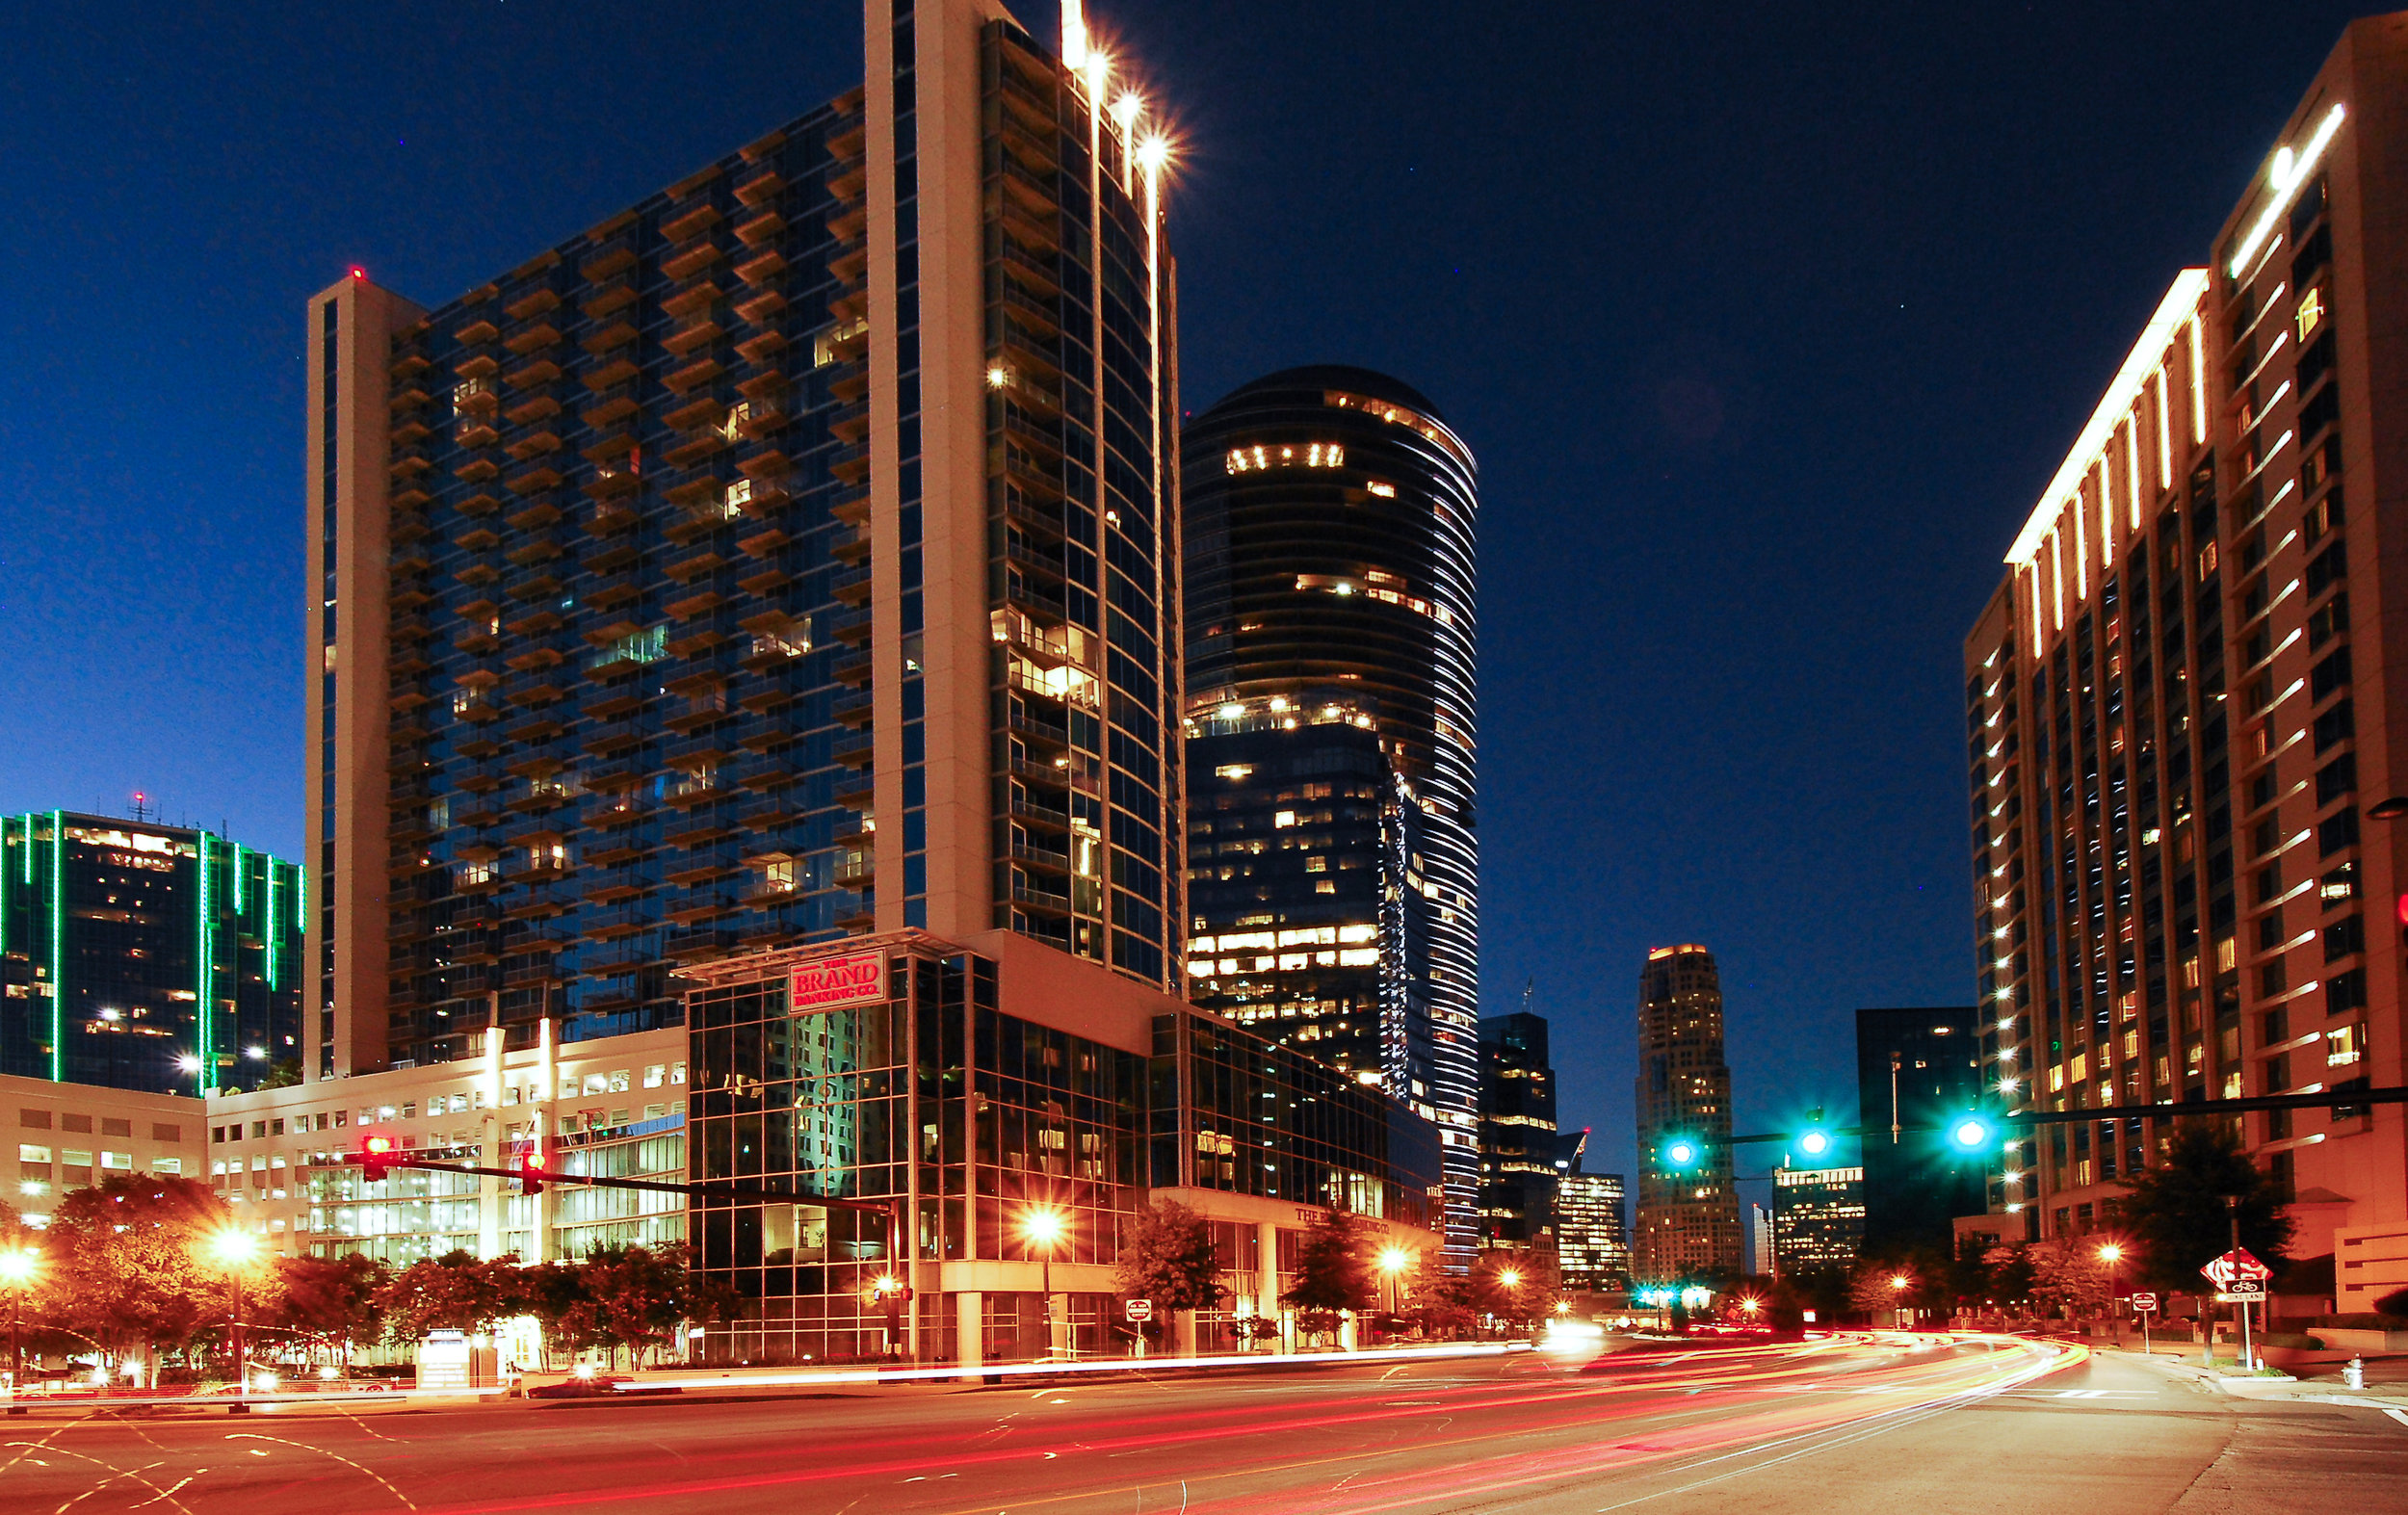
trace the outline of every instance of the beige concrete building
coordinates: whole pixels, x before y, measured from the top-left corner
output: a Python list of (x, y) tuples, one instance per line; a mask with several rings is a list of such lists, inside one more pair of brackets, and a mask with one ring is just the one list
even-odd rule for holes
[(42, 1225), (64, 1195), (118, 1173), (198, 1178), (204, 1170), (206, 1151), (204, 1107), (200, 1099), (0, 1075), (0, 1112), (17, 1144), (11, 1185), (2, 1197), (33, 1225)]
[(2395, 817), (2408, 783), (2408, 683), (2393, 665), (2408, 605), (2386, 576), (2408, 530), (2395, 506), (2408, 483), (2408, 187), (2395, 168), (2408, 148), (2408, 13), (2353, 22), (2279, 133), (2202, 266), (2179, 274), (2012, 546), (2006, 575), (1964, 647), (1978, 969), (1991, 1023), (1986, 1071), (1993, 1090), (2054, 1112), (2137, 1108), (2149, 1113), (2072, 1121), (2009, 1140), (1989, 1201), (2051, 1238), (2093, 1231), (2126, 1177), (2152, 1162), (2169, 1123), (2150, 1108), (2199, 1099), (2333, 1094), (2332, 1103), (2230, 1116), (2251, 1151), (2292, 1193), (2298, 1257), (2335, 1256), (2338, 1309), (2355, 1312), (2408, 1280), (2408, 1115), (2398, 1104), (2351, 1103), (2351, 1088), (2403, 1084), (2404, 971), (2395, 905), (2408, 897), (2408, 834)]

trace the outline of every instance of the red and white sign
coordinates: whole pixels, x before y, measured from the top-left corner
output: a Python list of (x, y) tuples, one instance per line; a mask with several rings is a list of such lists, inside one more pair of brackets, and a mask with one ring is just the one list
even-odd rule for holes
[(2131, 1296), (2132, 1307), (2135, 1313), (2145, 1314), (2156, 1313), (2159, 1309), (2159, 1298), (2155, 1293), (2136, 1293)]
[(790, 982), (789, 1014), (798, 1014), (829, 1010), (887, 1000), (888, 994), (886, 958), (882, 952), (863, 952), (824, 957), (795, 966)]
[(1153, 1314), (1153, 1305), (1151, 1299), (1129, 1299), (1124, 1302), (1127, 1320), (1134, 1322), (1142, 1322), (1151, 1320)]
[(2222, 1288), (2229, 1289), (2237, 1283), (2261, 1282), (2272, 1278), (2271, 1269), (2245, 1249), (2237, 1248), (2210, 1262), (2202, 1269), (2202, 1274)]

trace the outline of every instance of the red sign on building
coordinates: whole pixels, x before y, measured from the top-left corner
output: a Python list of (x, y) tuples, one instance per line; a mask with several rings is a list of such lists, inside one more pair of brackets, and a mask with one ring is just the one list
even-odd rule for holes
[(823, 1011), (885, 1001), (888, 997), (886, 960), (883, 952), (865, 952), (826, 957), (797, 965), (791, 978), (789, 1012), (795, 1014)]

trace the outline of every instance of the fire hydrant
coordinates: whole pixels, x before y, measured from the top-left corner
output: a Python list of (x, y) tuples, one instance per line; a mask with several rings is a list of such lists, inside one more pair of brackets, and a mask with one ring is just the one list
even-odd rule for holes
[(2344, 1385), (2351, 1390), (2360, 1390), (2365, 1387), (2363, 1359), (2353, 1356), (2344, 1369)]

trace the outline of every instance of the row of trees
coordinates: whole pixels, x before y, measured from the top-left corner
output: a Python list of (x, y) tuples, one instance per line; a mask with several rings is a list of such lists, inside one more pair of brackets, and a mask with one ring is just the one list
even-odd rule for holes
[[(1484, 1257), (1465, 1275), (1446, 1272), (1436, 1252), (1397, 1249), (1367, 1218), (1333, 1209), (1310, 1222), (1299, 1243), (1289, 1287), (1279, 1295), (1279, 1306), (1297, 1312), (1297, 1325), (1311, 1335), (1335, 1332), (1347, 1313), (1375, 1319), (1389, 1327), (1443, 1336), (1474, 1329), (1484, 1319), (1530, 1322), (1549, 1313), (1558, 1293), (1554, 1268), (1544, 1256), (1520, 1253)], [(1123, 1297), (1151, 1299), (1158, 1311), (1217, 1310), (1233, 1297), (1206, 1218), (1191, 1208), (1165, 1199), (1139, 1216), (1116, 1268), (1115, 1284)], [(1276, 1325), (1257, 1316), (1238, 1323), (1241, 1334), (1259, 1339), (1276, 1335)]]
[(547, 1352), (641, 1352), (669, 1344), (680, 1322), (726, 1319), (737, 1307), (732, 1293), (690, 1271), (685, 1247), (601, 1246), (578, 1262), (521, 1266), (513, 1257), (482, 1263), (463, 1251), (397, 1268), (363, 1257), (243, 1259), (225, 1241), (238, 1236), (230, 1209), (206, 1187), (187, 1179), (117, 1174), (65, 1197), (43, 1231), (22, 1229), (12, 1211), (0, 1215), (6, 1244), (36, 1253), (27, 1286), (10, 1304), (21, 1313), (27, 1348), (45, 1354), (98, 1354), (113, 1363), (159, 1364), (176, 1356), (196, 1367), (222, 1350), (237, 1296), (253, 1356), (347, 1361), (353, 1345), (414, 1342), (435, 1328), (482, 1332), (522, 1315), (539, 1321)]

